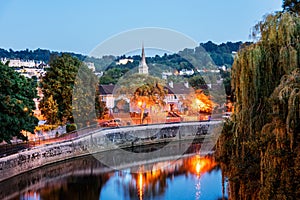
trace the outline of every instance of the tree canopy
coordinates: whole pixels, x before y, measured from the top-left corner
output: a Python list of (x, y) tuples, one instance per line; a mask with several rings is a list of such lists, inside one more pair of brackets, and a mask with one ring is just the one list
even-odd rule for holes
[(37, 118), (33, 116), (33, 111), (35, 108), (35, 104), (33, 99), (37, 97), (36, 85), (33, 80), (26, 78), (7, 66), (0, 63), (0, 119), (1, 123), (0, 130), (0, 142), (5, 141), (10, 143), (11, 138), (15, 136), (20, 139), (24, 140), (28, 139), (21, 132), (22, 130), (34, 133), (35, 126), (39, 123)]
[(78, 119), (80, 118), (81, 127), (85, 122), (86, 123), (95, 119), (97, 114), (96, 113), (95, 108), (102, 109), (98, 97), (97, 88), (98, 81), (96, 77), (89, 68), (82, 63), (82, 62), (68, 54), (64, 54), (62, 55), (53, 57), (50, 62), (50, 67), (41, 81), (41, 86), (44, 97), (41, 101), (40, 106), (41, 112), (47, 119), (48, 123), (53, 124), (64, 124), (68, 122), (74, 123), (74, 113)]
[[(63, 54), (62, 56), (58, 56), (52, 57), (50, 63), (50, 67), (47, 71), (46, 75), (42, 78), (41, 83), (41, 88), (44, 96), (40, 103), (40, 109), (42, 113), (47, 119), (50, 122), (54, 124), (70, 122), (73, 122), (72, 109), (72, 94), (74, 83), (78, 70), (81, 65), (80, 61), (67, 54)], [(52, 98), (55, 102), (57, 104), (57, 108), (56, 117), (53, 117), (53, 115), (47, 115), (50, 111), (49, 112), (48, 101)]]
[(236, 179), (231, 184), (231, 199), (295, 199), (299, 194), (299, 179), (300, 173), (299, 160), (300, 156), (299, 145), (300, 130), (299, 125), (300, 120), (299, 85), (300, 43), (299, 39), (300, 33), (300, 19), (295, 13), (287, 12), (280, 12), (266, 16), (264, 20), (257, 25), (255, 35), (259, 35), (259, 41), (239, 51), (232, 68), (232, 86), (235, 96), (235, 112), (233, 117), (221, 139), (223, 146), (221, 158), (225, 163), (226, 172), (230, 179)]
[(285, 11), (293, 12), (299, 14), (300, 12), (300, 1), (298, 0), (283, 0), (283, 7)]

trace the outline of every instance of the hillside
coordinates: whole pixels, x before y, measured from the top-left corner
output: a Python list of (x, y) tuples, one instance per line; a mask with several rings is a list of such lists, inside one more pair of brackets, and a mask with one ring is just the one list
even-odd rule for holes
[[(232, 52), (237, 52), (241, 46), (243, 42), (231, 42), (223, 43), (218, 45), (213, 43), (214, 42), (208, 41), (210, 42), (198, 44), (200, 45), (194, 49), (185, 49), (181, 51), (176, 54), (159, 56), (157, 55), (154, 57), (147, 57), (147, 64), (154, 64), (154, 67), (157, 68), (157, 66), (163, 70), (168, 70), (168, 67), (162, 67), (165, 66), (172, 66), (172, 69), (180, 70), (184, 68), (189, 69), (193, 68), (193, 60), (197, 60), (197, 67), (203, 67), (205, 68), (211, 65), (224, 66), (231, 67), (233, 63), (233, 56)], [(7, 50), (0, 48), (0, 58), (43, 61), (43, 62), (48, 63), (53, 55), (60, 55), (63, 53), (67, 53), (77, 58), (82, 61), (91, 62), (95, 63), (96, 71), (103, 71), (103, 70), (116, 67), (116, 61), (122, 58), (131, 58), (136, 62), (130, 63), (121, 67), (131, 69), (137, 66), (140, 59), (139, 55), (130, 57), (122, 56), (114, 57), (116, 56), (104, 56), (101, 58), (90, 57), (86, 55), (78, 54), (70, 52), (58, 52), (42, 49), (31, 50), (27, 49), (25, 50), (15, 51), (11, 49)]]

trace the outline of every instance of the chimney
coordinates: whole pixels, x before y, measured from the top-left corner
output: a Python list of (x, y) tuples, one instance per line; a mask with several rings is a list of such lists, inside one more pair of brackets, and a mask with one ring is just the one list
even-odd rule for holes
[(185, 87), (188, 88), (189, 88), (189, 84), (187, 80), (184, 84)]
[(169, 84), (169, 85), (172, 89), (174, 87), (173, 82), (174, 81), (170, 81)]

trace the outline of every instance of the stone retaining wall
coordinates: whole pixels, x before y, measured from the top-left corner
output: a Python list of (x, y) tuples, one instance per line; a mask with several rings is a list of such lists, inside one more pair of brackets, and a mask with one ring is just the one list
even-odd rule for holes
[[(211, 122), (197, 122), (189, 123), (167, 124), (160, 124), (144, 126), (129, 127), (125, 127), (110, 129), (101, 129), (71, 140), (37, 147), (20, 152), (16, 154), (1, 158), (0, 159), (0, 181), (1, 181), (30, 170), (67, 159), (115, 149), (135, 147), (146, 145), (162, 143), (168, 143), (173, 141), (188, 140), (192, 140), (195, 138), (201, 138), (208, 139), (212, 135), (216, 135), (219, 133), (223, 123), (219, 121), (213, 121)], [(130, 160), (122, 159), (122, 157), (118, 156), (118, 162), (122, 163), (131, 162)]]

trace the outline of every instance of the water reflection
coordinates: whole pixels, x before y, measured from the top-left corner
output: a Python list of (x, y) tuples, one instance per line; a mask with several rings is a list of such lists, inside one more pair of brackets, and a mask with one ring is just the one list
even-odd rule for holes
[[(11, 185), (15, 184), (17, 188), (23, 185), (19, 190), (14, 193), (4, 195), (0, 193), (0, 197), (4, 197), (4, 199), (12, 199), (33, 200), (40, 199), (44, 200), (61, 199), (85, 199), (89, 200), (104, 199), (134, 199), (138, 200), (155, 199), (198, 199), (213, 200), (220, 199), (227, 196), (226, 192), (222, 195), (222, 174), (217, 164), (212, 156), (201, 156), (198, 154), (189, 154), (178, 160), (170, 160), (139, 166), (138, 173), (132, 173), (136, 169), (125, 169), (117, 171), (112, 171), (98, 163), (97, 160), (90, 158), (84, 158), (64, 163), (60, 167), (55, 165), (36, 172), (27, 174), (27, 176), (15, 178), (6, 183)], [(41, 172), (46, 173), (40, 176), (44, 178), (38, 178)], [(0, 187), (5, 184), (1, 182)]]
[[(196, 185), (196, 197), (199, 196), (200, 198), (200, 180), (201, 174), (212, 171), (217, 165), (213, 158), (214, 157), (209, 156), (201, 157), (198, 155), (193, 156), (182, 159), (176, 161), (160, 162), (153, 165), (152, 171), (143, 172), (143, 166), (138, 174), (133, 174), (132, 177), (136, 183), (136, 187), (134, 187), (132, 184), (130, 190), (134, 190), (136, 188), (138, 196), (140, 200), (142, 200), (145, 195), (146, 199), (153, 197), (157, 197), (161, 196), (165, 193), (167, 186), (167, 179), (174, 179), (174, 176), (185, 175), (191, 174), (195, 176), (198, 182)], [(130, 196), (130, 200), (134, 198), (134, 196)]]
[[(217, 199), (222, 197), (222, 185), (221, 180), (222, 180), (220, 171), (213, 157), (209, 156), (202, 157), (198, 155), (195, 155), (175, 161), (162, 162), (154, 163), (152, 171), (143, 172), (143, 167), (140, 167), (140, 173), (130, 173), (130, 171), (121, 171), (115, 174), (112, 180), (109, 181), (107, 185), (104, 186), (102, 195), (99, 199), (108, 199), (113, 197), (115, 199), (137, 199), (141, 200), (146, 199), (182, 199), (185, 195), (185, 199)], [(212, 188), (205, 187), (201, 188), (201, 184), (205, 184), (206, 181), (210, 186), (214, 185)], [(117, 188), (117, 195), (111, 196), (112, 191), (111, 188)], [(207, 190), (205, 195), (201, 194), (202, 189)], [(179, 183), (189, 183), (187, 184), (182, 184), (180, 188), (176, 185)], [(201, 180), (204, 175), (205, 181)], [(178, 192), (177, 196), (173, 191)], [(162, 168), (159, 166), (165, 166)], [(215, 187), (216, 184), (219, 187)], [(186, 187), (192, 187), (190, 188), (184, 188)]]

